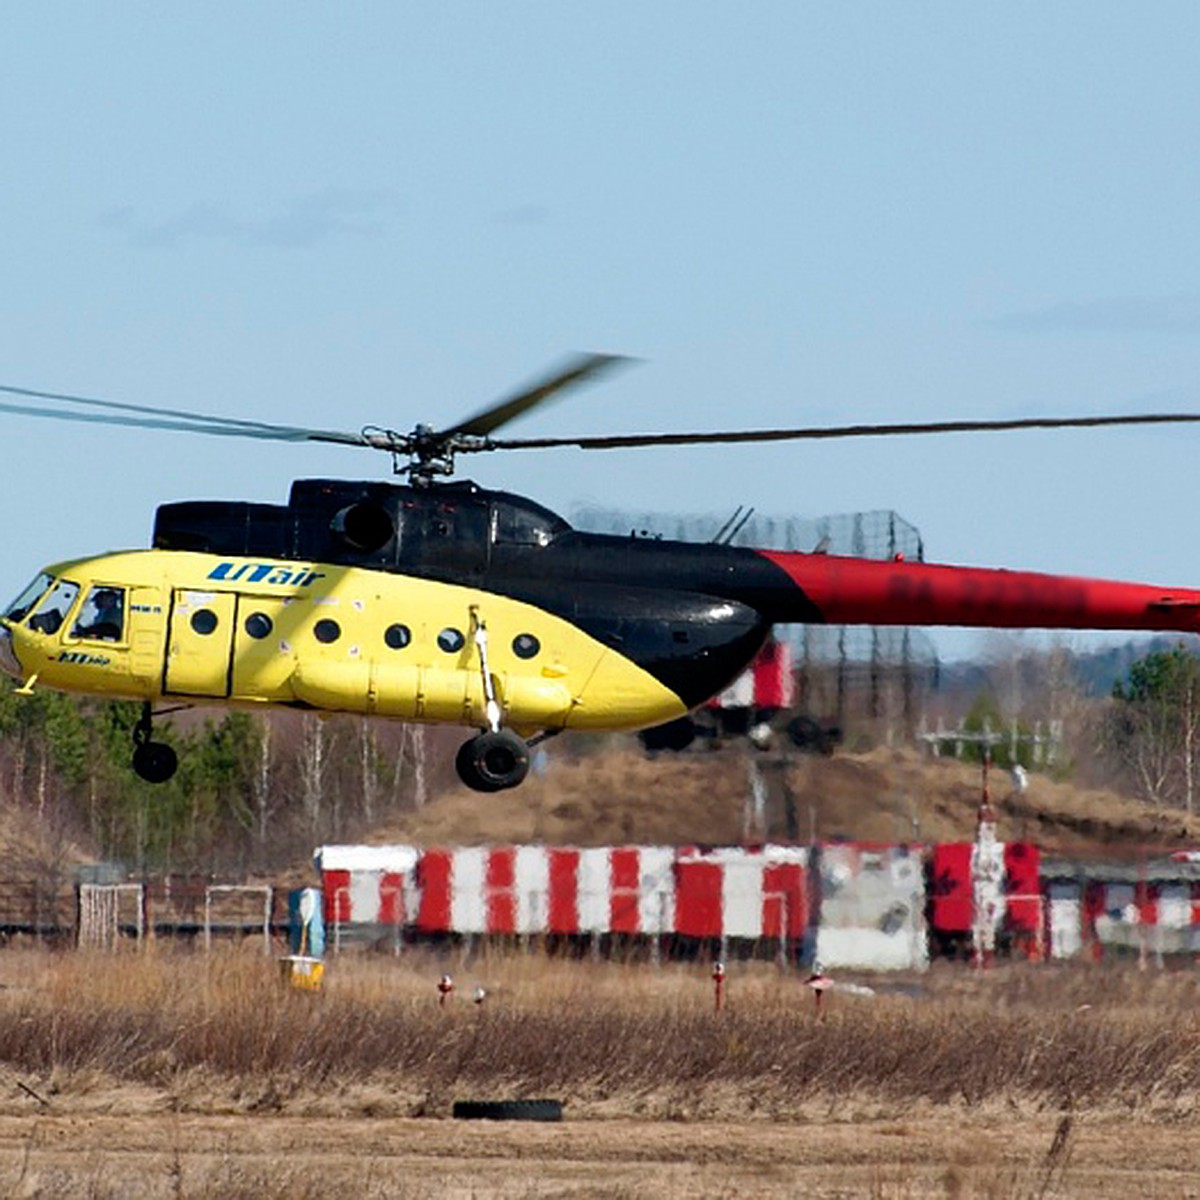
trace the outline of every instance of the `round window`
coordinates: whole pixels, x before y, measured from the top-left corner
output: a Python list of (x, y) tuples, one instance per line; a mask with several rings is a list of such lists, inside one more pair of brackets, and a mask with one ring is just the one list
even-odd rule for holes
[(411, 643), (411, 630), (404, 624), (394, 624), (385, 629), (384, 639), (387, 646), (394, 650), (404, 649)]
[(517, 657), (524, 659), (530, 659), (536, 656), (540, 650), (540, 643), (536, 636), (528, 633), (523, 633), (518, 635), (513, 639), (512, 648)]
[(456, 628), (449, 627), (438, 633), (437, 644), (442, 650), (448, 653), (453, 653), (462, 649), (465, 644), (464, 634)]
[(244, 626), (246, 632), (250, 637), (260, 640), (269, 636), (273, 628), (272, 620), (265, 614), (258, 611), (247, 616)]
[(331, 619), (325, 618), (316, 622), (313, 631), (317, 640), (323, 644), (329, 644), (335, 642), (340, 636), (340, 627), (337, 622)]
[(203, 608), (193, 613), (190, 619), (191, 628), (198, 634), (204, 636), (212, 634), (218, 626), (218, 618), (216, 613), (210, 609)]

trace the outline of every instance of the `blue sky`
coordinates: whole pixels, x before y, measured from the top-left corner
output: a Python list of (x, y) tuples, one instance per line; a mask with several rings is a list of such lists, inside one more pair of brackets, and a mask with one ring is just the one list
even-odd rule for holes
[[(513, 435), (627, 432), (881, 420), (1200, 409), (1200, 9), (1192, 4), (612, 4), (588, 7), (560, 3), (458, 4), (9, 6), (0, 40), (0, 383), (325, 427), (454, 422), (575, 350), (623, 351), (643, 364), (510, 428)], [(1017, 434), (828, 445), (493, 456), (470, 465), (471, 475), (568, 510), (575, 502), (807, 515), (891, 506), (922, 529), (930, 559), (1200, 586), (1200, 549), (1193, 534), (1195, 430)], [(5, 526), (0, 589), (14, 593), (45, 560), (146, 543), (156, 502), (193, 497), (281, 501), (296, 475), (382, 476), (387, 462), (366, 453), (78, 427), (1, 416)], [(954, 655), (976, 644), (957, 635), (941, 642)]]

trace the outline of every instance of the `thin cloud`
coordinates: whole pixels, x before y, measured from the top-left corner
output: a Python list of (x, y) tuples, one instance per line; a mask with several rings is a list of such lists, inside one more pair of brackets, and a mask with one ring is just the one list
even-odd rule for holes
[(1082, 302), (1065, 302), (1030, 311), (1005, 315), (991, 322), (994, 327), (1014, 332), (1031, 333), (1054, 333), (1058, 332), (1188, 334), (1200, 333), (1200, 294), (1154, 297), (1118, 297)]
[(277, 212), (258, 218), (238, 216), (222, 206), (204, 203), (194, 204), (171, 218), (149, 222), (128, 206), (100, 214), (100, 227), (121, 232), (132, 245), (153, 248), (170, 248), (201, 241), (218, 241), (243, 246), (288, 249), (306, 248), (338, 237), (379, 238), (385, 233), (384, 215), (395, 206), (387, 193), (329, 189), (293, 199)]

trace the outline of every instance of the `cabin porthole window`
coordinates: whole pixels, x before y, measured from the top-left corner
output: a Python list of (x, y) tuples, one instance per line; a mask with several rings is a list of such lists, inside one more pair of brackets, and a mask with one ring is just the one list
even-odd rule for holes
[(406, 625), (397, 623), (389, 626), (384, 633), (384, 640), (386, 645), (393, 650), (399, 650), (408, 646), (412, 639), (411, 630)]
[(246, 633), (252, 638), (259, 640), (266, 638), (271, 634), (273, 627), (272, 620), (264, 613), (256, 612), (249, 615), (246, 619), (244, 626)]
[(321, 644), (331, 644), (339, 638), (341, 633), (340, 627), (336, 621), (328, 618), (324, 618), (316, 622), (313, 629), (314, 636)]
[(535, 635), (528, 633), (520, 633), (513, 639), (512, 648), (515, 655), (522, 659), (532, 659), (540, 652), (540, 642)]
[(438, 634), (437, 641), (439, 648), (448, 653), (454, 653), (460, 651), (465, 644), (465, 635), (459, 630), (452, 627), (447, 627)]
[(212, 609), (202, 608), (191, 614), (190, 625), (194, 632), (202, 636), (209, 636), (217, 629), (219, 622), (217, 614)]

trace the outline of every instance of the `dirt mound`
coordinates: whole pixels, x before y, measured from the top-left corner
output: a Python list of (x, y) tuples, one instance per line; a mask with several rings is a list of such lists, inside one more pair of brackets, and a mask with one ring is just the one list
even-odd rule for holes
[[(844, 837), (873, 842), (966, 840), (973, 837), (981, 789), (981, 767), (948, 760), (928, 760), (914, 751), (879, 749), (863, 754), (840, 753), (831, 758), (752, 756), (743, 749), (651, 756), (624, 749), (572, 758), (564, 754), (551, 760), (547, 770), (510, 792), (487, 797), (456, 786), (420, 810), (375, 831), (371, 842), (413, 842), (426, 845), (530, 842), (584, 846), (614, 844), (727, 844), (767, 837), (783, 840)], [(1200, 845), (1200, 821), (1173, 810), (1165, 813), (1113, 792), (1085, 789), (1032, 773), (1026, 794), (1018, 797), (1006, 773), (992, 771), (990, 793), (1003, 840), (1035, 840), (1047, 853), (1135, 855), (1148, 849)], [(754, 771), (762, 779), (764, 825), (749, 821)]]
[(577, 758), (553, 759), (543, 775), (533, 775), (517, 789), (488, 796), (455, 785), (420, 810), (381, 828), (370, 841), (412, 841), (421, 844), (472, 844), (518, 842), (587, 846), (625, 843), (658, 844), (697, 842), (720, 843), (739, 840), (743, 796), (748, 788), (745, 766), (732, 756), (721, 754), (650, 758), (632, 751), (620, 751)]

